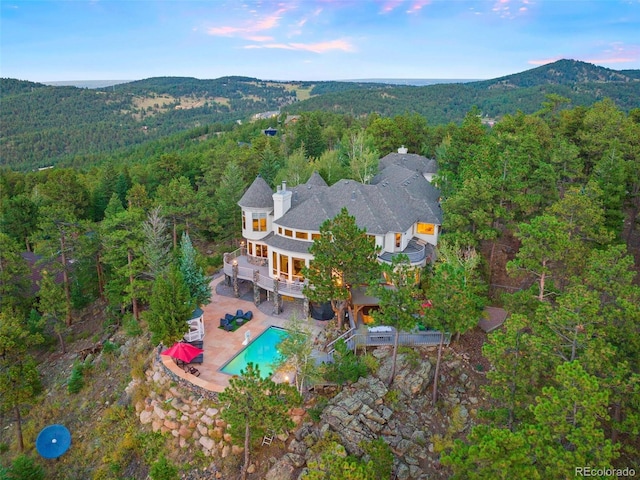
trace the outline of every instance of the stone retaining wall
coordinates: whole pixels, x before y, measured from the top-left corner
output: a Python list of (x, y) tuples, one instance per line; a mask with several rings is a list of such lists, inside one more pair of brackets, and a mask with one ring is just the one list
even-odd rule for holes
[[(150, 385), (150, 391), (146, 399), (138, 401), (134, 406), (141, 424), (150, 426), (154, 432), (168, 433), (177, 439), (181, 448), (194, 446), (200, 448), (207, 457), (224, 458), (231, 454), (242, 454), (243, 448), (232, 445), (230, 436), (226, 431), (226, 424), (219, 416), (219, 408), (214, 407), (218, 398), (216, 393), (198, 387), (179, 377), (165, 367), (156, 354), (153, 364), (146, 373), (145, 382)], [(135, 380), (129, 387), (135, 387)]]

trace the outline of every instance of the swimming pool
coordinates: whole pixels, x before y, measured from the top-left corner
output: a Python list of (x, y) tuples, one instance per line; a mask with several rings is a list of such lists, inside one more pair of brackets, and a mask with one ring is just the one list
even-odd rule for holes
[(274, 326), (270, 326), (232, 359), (223, 366), (219, 371), (231, 375), (240, 375), (240, 371), (246, 369), (247, 363), (251, 362), (258, 365), (260, 369), (261, 376), (265, 378), (269, 377), (273, 370), (273, 364), (278, 360), (280, 355), (276, 347), (277, 344), (285, 338), (289, 336), (287, 330)]

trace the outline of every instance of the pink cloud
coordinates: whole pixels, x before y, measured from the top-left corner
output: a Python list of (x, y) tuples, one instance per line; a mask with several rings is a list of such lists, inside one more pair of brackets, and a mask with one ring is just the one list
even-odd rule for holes
[(400, 6), (403, 2), (403, 0), (388, 0), (382, 5), (381, 9), (381, 13), (389, 13), (391, 12)]
[(250, 49), (266, 48), (271, 49), (280, 49), (298, 51), (306, 51), (316, 53), (324, 53), (335, 50), (347, 52), (355, 52), (356, 50), (351, 43), (345, 40), (332, 40), (332, 41), (304, 44), (306, 43), (275, 43), (255, 45), (248, 45), (243, 48)]
[[(223, 36), (230, 37), (237, 36), (242, 38), (251, 39), (261, 38), (255, 34), (266, 30), (270, 30), (278, 26), (283, 14), (287, 11), (287, 8), (282, 8), (270, 15), (263, 17), (252, 23), (248, 23), (243, 26), (228, 26), (212, 27), (207, 30), (207, 34), (214, 36)], [(262, 37), (266, 40), (268, 40), (272, 37)]]
[(430, 0), (415, 0), (414, 2), (407, 11), (408, 14), (412, 14), (417, 13), (425, 6), (431, 3)]
[(528, 5), (530, 4), (529, 0), (496, 0), (492, 8), (492, 11), (502, 18), (512, 19), (516, 17), (517, 14), (523, 15), (527, 13), (529, 9)]

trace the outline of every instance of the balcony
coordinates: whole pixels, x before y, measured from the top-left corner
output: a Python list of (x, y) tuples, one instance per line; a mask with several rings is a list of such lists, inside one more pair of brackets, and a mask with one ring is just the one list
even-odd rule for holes
[[(276, 280), (269, 276), (269, 267), (267, 261), (261, 262), (256, 260), (256, 257), (250, 257), (243, 254), (244, 249), (239, 249), (235, 251), (224, 255), (224, 259), (223, 270), (226, 275), (233, 277), (233, 272), (234, 264), (237, 265), (237, 275), (239, 279), (247, 280), (257, 284), (259, 287), (271, 292), (275, 291), (275, 286)], [(296, 281), (285, 281), (277, 280), (277, 289), (279, 294), (297, 298), (304, 298), (302, 291), (304, 286), (304, 282)]]
[(401, 252), (385, 252), (378, 256), (379, 260), (386, 263), (392, 263), (393, 259), (399, 255), (403, 254), (407, 256), (411, 265), (416, 265), (423, 266), (427, 257), (432, 258), (433, 248), (431, 245), (418, 243), (417, 239), (412, 238), (405, 249)]

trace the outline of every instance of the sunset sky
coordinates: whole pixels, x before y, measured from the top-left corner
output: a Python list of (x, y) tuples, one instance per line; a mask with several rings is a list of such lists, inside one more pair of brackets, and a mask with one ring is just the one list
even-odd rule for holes
[(133, 80), (159, 76), (185, 76), (207, 79), (236, 74), (270, 80), (413, 79), (488, 79), (519, 72), (563, 58), (580, 60), (617, 70), (640, 69), (640, 0), (385, 0), (283, 0), (279, 1), (205, 0), (198, 1), (144, 0), (82, 0), (64, 1), (2, 0), (0, 7), (0, 76), (41, 82), (72, 80)]

